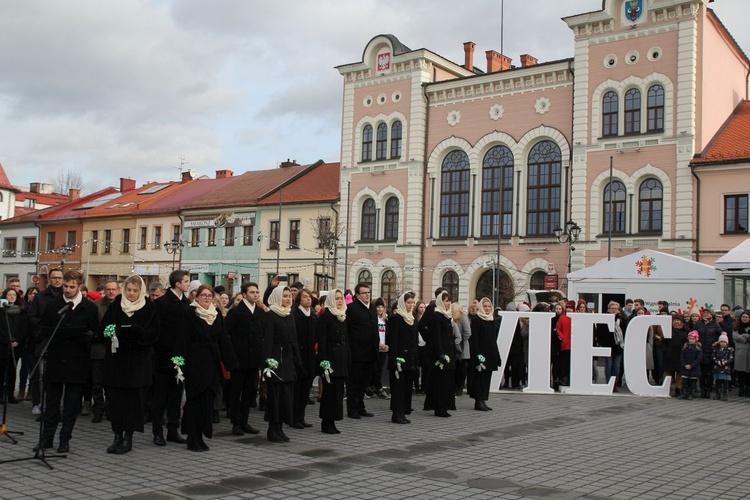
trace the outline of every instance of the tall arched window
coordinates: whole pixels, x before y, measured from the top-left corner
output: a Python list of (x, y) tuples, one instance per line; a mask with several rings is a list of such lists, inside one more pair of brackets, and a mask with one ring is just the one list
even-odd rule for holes
[(393, 159), (401, 157), (402, 135), (402, 125), (401, 121), (395, 121), (391, 127), (391, 150), (390, 157)]
[(617, 93), (613, 91), (610, 91), (606, 93), (605, 92), (602, 103), (602, 136), (618, 136), (618, 123), (619, 101)]
[(453, 302), (457, 302), (459, 298), (459, 280), (458, 276), (456, 272), (451, 270), (445, 273), (442, 278), (442, 287), (450, 293)]
[(610, 223), (612, 219), (612, 233), (625, 233), (625, 211), (626, 189), (624, 184), (619, 181), (613, 181), (611, 186), (608, 184), (605, 188), (604, 192), (603, 233), (609, 233)]
[(393, 196), (387, 200), (385, 206), (385, 217), (384, 240), (397, 240), (398, 236), (399, 212), (399, 201), (397, 197)]
[(361, 240), (376, 240), (376, 212), (375, 203), (372, 198), (368, 198), (363, 204), (362, 211)]
[(372, 126), (368, 124), (363, 128), (362, 137), (362, 161), (372, 161), (372, 152), (373, 130)]
[(397, 300), (397, 281), (395, 273), (391, 270), (386, 270), (381, 277), (381, 292), (380, 296), (386, 301), (386, 310), (390, 310), (390, 305)]
[(663, 191), (662, 184), (656, 179), (651, 178), (644, 181), (641, 185), (639, 191), (639, 232), (662, 232), (663, 205)]
[(624, 112), (625, 126), (625, 134), (640, 133), (641, 113), (641, 93), (639, 89), (635, 88), (630, 88), (625, 94), (625, 108)]
[(530, 282), (530, 288), (533, 290), (544, 290), (544, 283), (547, 273), (543, 271), (536, 271), (531, 275)]
[(469, 159), (466, 153), (460, 150), (454, 150), (447, 155), (443, 161), (441, 171), (442, 175), (441, 186), (440, 213), (440, 237), (446, 237), (455, 238), (468, 236), (469, 208)]
[(379, 124), (377, 129), (376, 146), (376, 160), (382, 160), (386, 158), (387, 146), (388, 126), (384, 123)]
[(648, 91), (647, 98), (648, 132), (660, 132), (664, 130), (664, 115), (665, 95), (663, 86), (656, 84), (650, 87)]
[(357, 284), (362, 283), (366, 284), (371, 287), (372, 285), (372, 275), (370, 271), (365, 269), (365, 270), (360, 271), (358, 275)]
[(484, 157), (482, 173), (482, 201), (481, 236), (498, 236), (498, 225), (504, 236), (510, 236), (512, 228), (512, 210), (514, 161), (512, 151), (505, 146), (495, 146), (490, 149)]
[(528, 159), (527, 208), (527, 236), (551, 236), (555, 227), (559, 227), (560, 215), (561, 191), (561, 150), (553, 141), (546, 140), (538, 143), (531, 149)]

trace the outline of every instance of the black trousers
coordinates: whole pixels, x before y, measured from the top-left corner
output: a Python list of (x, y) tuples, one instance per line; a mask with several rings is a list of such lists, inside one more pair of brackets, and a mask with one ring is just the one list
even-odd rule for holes
[(388, 356), (388, 352), (378, 352), (378, 356), (377, 361), (374, 366), (374, 370), (372, 376), (369, 386), (373, 388), (375, 392), (379, 392), (383, 387), (382, 380), (383, 374), (383, 370)]
[(16, 377), (16, 368), (13, 363), (13, 359), (10, 355), (4, 358), (0, 358), (0, 387), (4, 387), (9, 398), (14, 397), (14, 392)]
[(391, 395), (390, 408), (393, 413), (397, 415), (403, 415), (411, 413), (412, 405), (412, 386), (416, 377), (416, 371), (403, 371), (399, 373), (399, 377), (396, 379), (396, 371), (391, 370), (389, 376)]
[(232, 424), (237, 425), (246, 424), (248, 421), (251, 403), (256, 397), (258, 390), (258, 369), (237, 369), (231, 371), (231, 377), (228, 382), (228, 399)]
[(347, 409), (348, 413), (358, 413), (365, 410), (364, 399), (365, 388), (369, 385), (374, 368), (375, 370), (374, 362), (370, 361), (359, 361), (352, 363), (348, 379), (346, 384), (347, 398)]
[(104, 359), (91, 359), (91, 386), (92, 412), (96, 414), (103, 414), (105, 411), (105, 397), (103, 381), (104, 375)]
[(32, 356), (31, 370), (36, 366), (36, 370), (32, 373), (30, 371), (30, 389), (32, 397), (32, 405), (35, 406), (40, 405), (41, 401), (41, 379), (42, 381), (41, 372), (45, 369), (46, 359), (42, 359), (40, 362), (40, 356)]
[(442, 370), (435, 366), (431, 371), (430, 376), (430, 383), (425, 401), (425, 410), (443, 411), (455, 409), (455, 375), (452, 370)]
[(711, 391), (713, 384), (713, 368), (711, 364), (701, 364), (700, 368), (701, 368), (700, 384), (701, 390)]
[(308, 401), (313, 381), (313, 377), (299, 377), (295, 380), (294, 387), (293, 415), (294, 421), (305, 421), (305, 411)]
[(151, 405), (152, 417), (152, 430), (155, 435), (163, 432), (165, 408), (167, 416), (167, 426), (170, 431), (178, 431), (180, 420), (180, 414), (183, 391), (183, 384), (176, 381), (175, 372), (170, 373), (156, 373), (153, 389), (153, 397)]
[(466, 359), (457, 359), (455, 362), (455, 374), (456, 378), (455, 385), (457, 392), (465, 387), (466, 387), (467, 371), (467, 367), (470, 360)]
[(144, 392), (145, 388), (139, 387), (131, 388), (109, 387), (107, 389), (112, 429), (115, 433), (129, 432), (131, 433), (135, 431), (143, 432), (144, 428), (143, 405)]
[(343, 416), (344, 379), (341, 377), (332, 377), (330, 384), (326, 381), (324, 376), (321, 376), (320, 381), (323, 385), (323, 389), (319, 412), (319, 416), (323, 421), (336, 420), (342, 420)]
[(493, 371), (483, 370), (480, 372), (476, 372), (472, 377), (472, 383), (469, 392), (470, 397), (478, 401), (488, 401), (490, 386)]
[[(70, 440), (79, 410), (80, 406), (82, 389), (84, 384), (77, 384), (58, 382), (52, 382), (44, 381), (45, 401), (44, 410), (42, 415), (43, 423), (43, 439), (52, 440), (57, 429), (58, 424), (62, 419), (62, 426), (59, 437), (60, 441), (66, 441)], [(61, 400), (63, 404), (62, 416), (60, 410), (60, 406)]]

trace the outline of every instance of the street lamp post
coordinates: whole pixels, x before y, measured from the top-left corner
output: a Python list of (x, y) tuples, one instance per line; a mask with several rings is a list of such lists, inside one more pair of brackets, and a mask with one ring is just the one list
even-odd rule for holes
[(61, 268), (64, 273), (64, 265), (65, 259), (68, 255), (72, 254), (74, 250), (72, 246), (64, 245), (55, 250), (56, 253), (60, 254), (61, 258)]
[(569, 247), (568, 272), (571, 272), (571, 255), (574, 250), (573, 244), (577, 242), (582, 229), (577, 223), (569, 219), (565, 224), (565, 228), (557, 227), (553, 230), (558, 243), (566, 243)]
[(172, 271), (176, 270), (175, 269), (175, 265), (176, 255), (179, 251), (180, 253), (184, 247), (184, 243), (182, 241), (175, 239), (171, 241), (165, 242), (163, 246), (168, 253), (172, 255)]

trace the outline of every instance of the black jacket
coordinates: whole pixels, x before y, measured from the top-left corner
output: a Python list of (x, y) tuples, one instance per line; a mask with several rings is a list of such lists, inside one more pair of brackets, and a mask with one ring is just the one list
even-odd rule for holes
[(159, 339), (153, 344), (154, 356), (154, 368), (157, 373), (173, 373), (174, 369), (171, 358), (176, 355), (176, 344), (181, 337), (181, 329), (184, 325), (184, 317), (187, 312), (194, 312), (188, 311), (189, 305), (188, 299), (184, 297), (180, 299), (170, 290), (154, 301), (159, 322)]
[(243, 300), (237, 306), (229, 310), (225, 319), (226, 330), (231, 340), (237, 359), (239, 368), (245, 370), (259, 369), (262, 364), (263, 334), (263, 321), (266, 313), (258, 303), (253, 314)]
[(294, 319), (291, 314), (285, 317), (280, 316), (270, 310), (264, 317), (263, 328), (263, 368), (267, 367), (264, 360), (272, 358), (279, 362), (279, 367), (273, 370), (276, 375), (265, 379), (267, 383), (278, 383), (293, 382), (296, 378), (297, 371), (302, 369)]
[(435, 366), (435, 362), (442, 359), (442, 356), (446, 355), (450, 358), (450, 362), (446, 365), (444, 365), (443, 370), (454, 370), (456, 365), (452, 362), (456, 359), (455, 341), (451, 319), (438, 312), (433, 312), (430, 319), (425, 340), (427, 352), (427, 358), (429, 365), (432, 369), (440, 369)]
[[(484, 356), (485, 360), (483, 364), (488, 371), (494, 371), (502, 366), (500, 355), (497, 342), (501, 321), (501, 317), (491, 321), (486, 321), (476, 316), (471, 322), (471, 336), (469, 339), (471, 357), (469, 361), (469, 369), (474, 371), (479, 364), (477, 357), (479, 355)], [(520, 335), (519, 328), (517, 328), (518, 337)]]
[(318, 375), (322, 375), (322, 370), (318, 364), (323, 361), (329, 361), (332, 369), (331, 378), (348, 377), (351, 363), (350, 350), (348, 344), (347, 325), (346, 321), (339, 321), (327, 308), (324, 313), (319, 317), (316, 327), (316, 337), (318, 345), (317, 370)]
[(379, 347), (379, 339), (377, 315), (376, 309), (372, 302), (367, 308), (359, 299), (355, 299), (352, 303), (347, 306), (346, 313), (346, 322), (352, 362), (377, 362)]
[[(28, 319), (26, 309), (14, 308), (7, 308), (0, 310), (0, 359), (11, 358), (11, 349), (10, 345), (11, 339), (19, 344), (14, 351), (17, 358), (25, 351), (28, 335)], [(10, 337), (8, 334), (8, 325), (10, 332)]]
[(62, 287), (59, 288), (47, 287), (35, 296), (28, 309), (29, 349), (35, 356), (40, 356), (43, 345), (40, 346), (38, 341), (40, 336), (39, 325), (44, 314), (50, 303), (58, 298), (62, 297)]
[(388, 369), (392, 371), (397, 371), (397, 358), (401, 358), (405, 361), (401, 366), (402, 371), (416, 371), (418, 364), (417, 352), (418, 340), (418, 326), (416, 322), (412, 325), (408, 325), (400, 314), (393, 314), (388, 320), (386, 324), (386, 343), (389, 347), (388, 356)]
[(304, 376), (312, 378), (316, 375), (316, 352), (315, 354), (316, 331), (318, 316), (312, 308), (308, 317), (298, 308), (293, 308), (292, 315), (294, 318), (298, 344)]
[(712, 319), (707, 323), (702, 319), (701, 319), (691, 326), (699, 333), (699, 341), (702, 346), (702, 359), (701, 364), (707, 365), (713, 363), (712, 355), (713, 349), (713, 344), (717, 342), (719, 337), (722, 333), (721, 329), (714, 319)]

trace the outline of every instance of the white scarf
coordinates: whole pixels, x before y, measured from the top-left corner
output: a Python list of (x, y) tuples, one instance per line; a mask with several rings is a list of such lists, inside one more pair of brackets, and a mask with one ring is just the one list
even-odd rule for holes
[(339, 309), (336, 304), (335, 297), (337, 293), (341, 293), (343, 298), (343, 292), (339, 289), (334, 289), (329, 292), (326, 296), (325, 303), (325, 308), (329, 310), (338, 320), (340, 322), (345, 321), (346, 317), (346, 308)]
[(490, 299), (485, 297), (480, 300), (480, 304), (477, 310), (477, 316), (481, 319), (485, 321), (494, 321), (494, 318), (491, 312), (488, 314), (484, 312), (484, 308), (481, 305), (485, 302), (489, 302), (492, 310), (492, 303)]
[(247, 299), (243, 298), (243, 301), (246, 306), (250, 311), (253, 315), (257, 304), (251, 304)]
[(194, 307), (199, 318), (205, 321), (208, 325), (212, 325), (216, 318), (218, 314), (217, 310), (213, 303), (214, 302), (210, 303), (208, 308), (204, 308), (195, 300), (189, 305)]
[[(306, 308), (301, 305), (297, 307), (306, 317), (310, 317), (311, 312), (311, 308)], [(301, 293), (300, 291), (299, 293)]]
[(185, 296), (184, 292), (182, 290), (174, 288), (171, 288), (172, 293), (179, 299), (182, 300)]
[(435, 312), (442, 313), (447, 319), (452, 319), (452, 312), (450, 308), (445, 308), (444, 303), (444, 297), (448, 292), (443, 291), (436, 299), (435, 306)]
[(73, 309), (75, 309), (81, 302), (83, 297), (80, 291), (79, 291), (75, 297), (73, 299), (69, 299), (63, 295), (64, 300), (66, 303), (71, 302), (73, 303)]
[(411, 292), (406, 292), (400, 296), (398, 300), (397, 307), (395, 312), (403, 318), (407, 325), (412, 326), (415, 320), (412, 312), (407, 312), (406, 307), (406, 295)]
[(121, 295), (121, 306), (122, 310), (128, 317), (132, 317), (135, 312), (145, 306), (146, 298), (145, 300), (146, 294), (145, 285), (141, 277), (137, 276), (140, 281), (140, 289), (139, 296), (137, 300), (133, 302), (129, 301), (126, 297), (124, 291)]
[(277, 286), (272, 292), (268, 300), (268, 304), (271, 311), (281, 317), (289, 316), (291, 312), (291, 307), (282, 307), (282, 300), (284, 291), (291, 290), (287, 287), (283, 287)]

